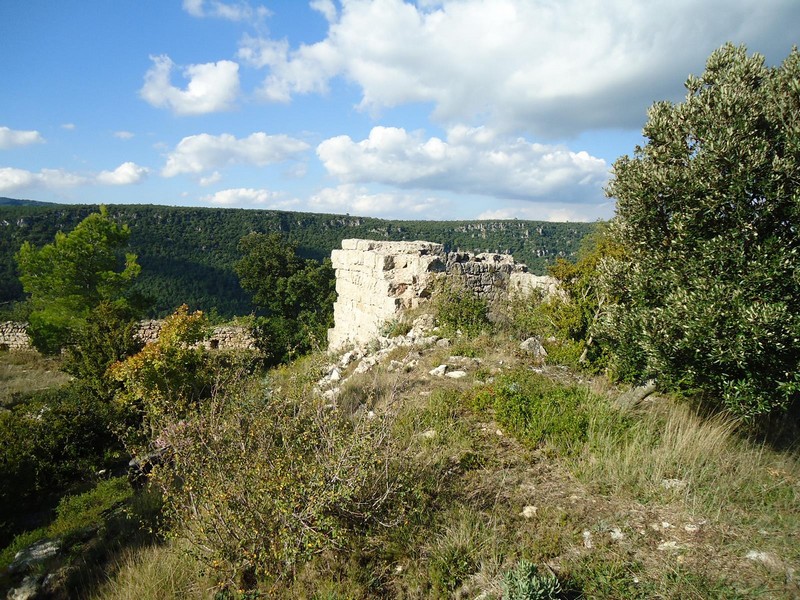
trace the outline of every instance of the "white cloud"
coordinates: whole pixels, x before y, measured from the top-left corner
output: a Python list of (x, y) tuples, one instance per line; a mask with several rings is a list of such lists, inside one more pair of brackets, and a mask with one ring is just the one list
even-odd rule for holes
[(145, 75), (145, 82), (140, 91), (141, 97), (151, 105), (161, 108), (169, 108), (177, 115), (196, 115), (228, 110), (232, 108), (239, 91), (239, 65), (233, 61), (222, 60), (217, 62), (191, 65), (183, 69), (183, 75), (189, 81), (185, 89), (179, 89), (171, 84), (171, 74), (174, 64), (167, 55), (150, 57), (154, 64)]
[(332, 0), (311, 0), (310, 5), (311, 8), (321, 13), (329, 23), (335, 21), (337, 17), (337, 10)]
[(400, 128), (374, 127), (367, 139), (355, 143), (349, 136), (339, 136), (323, 141), (317, 148), (317, 153), (328, 172), (344, 182), (374, 182), (408, 188), (443, 190), (502, 198), (531, 200), (545, 197), (575, 202), (590, 202), (602, 197), (601, 188), (607, 179), (609, 167), (604, 160), (592, 156), (585, 152), (574, 152), (565, 147), (539, 144), (520, 138), (505, 137), (490, 129), (458, 126), (449, 129), (446, 141), (433, 136), (426, 140), (419, 131), (410, 133)]
[(40, 188), (59, 191), (80, 186), (97, 184), (104, 185), (128, 185), (138, 183), (147, 175), (149, 169), (137, 165), (131, 161), (122, 164), (113, 171), (103, 171), (95, 175), (75, 173), (61, 169), (42, 169), (38, 172), (32, 172), (27, 170), (7, 167), (0, 168), (0, 194), (16, 192), (22, 190)]
[[(714, 0), (702, 3), (691, 0), (656, 0), (646, 3), (632, 3), (628, 0), (560, 0), (448, 0), (412, 3), (399, 0), (343, 0), (339, 14), (328, 0), (317, 0), (311, 5), (331, 20), (326, 38), (291, 50), (272, 40), (263, 40), (259, 45), (268, 51), (261, 63), (270, 68), (262, 91), (267, 99), (286, 102), (295, 94), (326, 92), (330, 78), (341, 76), (361, 88), (361, 108), (373, 110), (415, 102), (432, 103), (436, 119), (443, 124), (487, 122), (498, 128), (550, 135), (573, 134), (588, 128), (639, 127), (649, 104), (661, 98), (676, 99), (684, 93), (680, 85), (689, 73), (702, 71), (706, 56), (729, 39), (778, 59), (786, 56), (796, 38), (797, 24), (800, 20), (800, 3), (783, 0), (763, 0), (755, 10), (752, 0)], [(242, 51), (252, 53), (256, 43), (245, 39)]]
[(441, 216), (449, 203), (443, 199), (412, 193), (405, 194), (381, 192), (370, 192), (367, 188), (350, 184), (344, 184), (333, 188), (325, 188), (310, 197), (308, 201), (308, 207), (313, 211), (389, 217), (402, 218), (425, 215), (426, 217)]
[(264, 205), (279, 201), (281, 197), (280, 193), (263, 189), (241, 188), (233, 188), (219, 191), (211, 195), (202, 198), (202, 200), (213, 204), (227, 206)]
[(15, 168), (4, 167), (0, 169), (0, 193), (9, 193), (24, 189), (39, 187), (51, 189), (63, 189), (73, 187), (91, 182), (89, 178), (59, 169), (42, 169), (37, 173)]
[(216, 0), (183, 0), (183, 9), (192, 16), (201, 18), (208, 17), (220, 18), (232, 21), (257, 20), (263, 19), (270, 14), (269, 10), (261, 5), (254, 7), (249, 3), (242, 1), (233, 3)]
[(68, 131), (73, 131), (76, 129), (76, 125), (73, 123), (65, 123), (61, 125), (61, 128)]
[(3, 125), (0, 129), (0, 149), (8, 149), (19, 146), (23, 146), (38, 143), (43, 143), (45, 140), (38, 131), (32, 130), (13, 130)]
[(128, 131), (122, 130), (121, 131), (117, 131), (113, 133), (114, 137), (115, 137), (122, 140), (127, 140), (131, 139), (136, 136), (135, 135), (134, 133)]
[(185, 173), (200, 173), (234, 164), (250, 164), (260, 166), (281, 162), (293, 157), (309, 148), (305, 142), (283, 135), (268, 135), (262, 132), (256, 132), (245, 138), (240, 139), (228, 134), (214, 136), (204, 133), (183, 138), (169, 155), (165, 166), (162, 171), (162, 176), (169, 177)]
[(132, 162), (125, 162), (118, 167), (113, 171), (103, 171), (97, 175), (97, 182), (106, 185), (129, 185), (139, 183), (147, 176), (149, 170)]
[(222, 177), (218, 171), (214, 171), (211, 175), (204, 177), (200, 178), (199, 182), (201, 186), (207, 186), (212, 185), (220, 181)]

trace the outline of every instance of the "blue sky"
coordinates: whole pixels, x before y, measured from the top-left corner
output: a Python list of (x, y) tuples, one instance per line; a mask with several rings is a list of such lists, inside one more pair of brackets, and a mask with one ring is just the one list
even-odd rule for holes
[(681, 100), (687, 75), (700, 74), (711, 51), (729, 40), (765, 55), (768, 64), (779, 64), (800, 40), (800, 3), (796, 0), (403, 0), (246, 0), (5, 0), (0, 3), (0, 45), (3, 91), (0, 95), (0, 195), (65, 203), (138, 203), (278, 209), (412, 219), (517, 218), (578, 221), (612, 217), (615, 205), (601, 192), (614, 160), (639, 144), (647, 108), (658, 99)]

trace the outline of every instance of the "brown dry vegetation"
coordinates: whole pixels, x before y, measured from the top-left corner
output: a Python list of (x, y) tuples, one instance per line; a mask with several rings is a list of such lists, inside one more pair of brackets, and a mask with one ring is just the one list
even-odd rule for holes
[[(298, 566), (292, 578), (283, 578), (250, 591), (253, 597), (310, 598), (501, 598), (504, 575), (523, 557), (559, 577), (565, 598), (796, 598), (800, 594), (794, 569), (800, 567), (799, 465), (795, 454), (776, 452), (740, 437), (733, 424), (720, 418), (702, 419), (676, 400), (652, 396), (633, 411), (608, 420), (614, 398), (622, 392), (604, 382), (555, 366), (533, 366), (508, 338), (483, 336), (447, 348), (397, 349), (372, 371), (350, 378), (339, 398), (339, 409), (356, 416), (368, 411), (392, 417), (386, 421), (407, 472), (415, 474), (404, 521), (365, 529)], [(507, 376), (520, 378), (520, 385), (540, 385), (539, 379), (558, 382), (559, 388), (575, 390), (588, 404), (589, 423), (578, 448), (565, 452), (545, 438), (534, 443), (510, 424), (497, 422), (498, 406), (483, 401)], [(129, 554), (97, 598), (213, 597), (195, 564), (179, 561), (179, 541)], [(469, 371), (460, 381), (430, 376), (428, 370), (446, 363)], [(412, 369), (389, 367), (392, 359), (401, 363), (410, 357), (419, 363)]]
[(57, 387), (68, 381), (71, 378), (60, 370), (60, 357), (46, 357), (35, 352), (13, 351), (0, 351), (0, 407), (15, 403), (24, 396), (34, 392)]

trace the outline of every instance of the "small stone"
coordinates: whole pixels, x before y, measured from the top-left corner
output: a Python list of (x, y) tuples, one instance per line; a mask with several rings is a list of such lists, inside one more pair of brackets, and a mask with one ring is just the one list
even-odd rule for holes
[(700, 529), (700, 525), (698, 524), (691, 523), (684, 525), (684, 530), (689, 533), (697, 533)]
[(60, 549), (60, 541), (42, 540), (16, 553), (14, 560), (9, 567), (9, 572), (16, 572), (42, 562), (56, 555)]
[(332, 382), (336, 382), (341, 380), (341, 375), (339, 371), (335, 366), (331, 371), (329, 375), (329, 380)]
[(666, 541), (668, 542), (663, 542), (658, 545), (657, 548), (660, 551), (673, 551), (681, 549), (676, 541)]
[(451, 341), (446, 338), (442, 338), (437, 341), (436, 342), (436, 346), (440, 347), (445, 348), (449, 347), (451, 345)]
[(760, 562), (770, 570), (775, 571), (783, 570), (783, 563), (774, 553), (753, 550), (749, 550), (746, 555), (746, 558), (755, 562)]
[(520, 514), (527, 519), (533, 518), (537, 513), (537, 507), (532, 505), (525, 506)]
[(583, 544), (586, 549), (590, 549), (594, 547), (593, 546), (592, 535), (590, 531), (586, 530), (584, 530), (582, 535), (583, 537)]
[(665, 489), (669, 490), (672, 489), (680, 490), (685, 488), (687, 484), (684, 480), (676, 479), (663, 479), (661, 482), (661, 486)]
[(501, 429), (497, 429), (495, 432), (495, 434), (499, 437), (503, 437), (504, 435), (503, 431)]
[(447, 367), (448, 368), (446, 364), (442, 364), (435, 368), (430, 371), (429, 372), (430, 375), (440, 377), (444, 376), (447, 371)]
[(420, 436), (421, 437), (425, 439), (432, 439), (436, 437), (437, 436), (437, 432), (434, 428), (429, 430), (425, 430), (427, 431), (421, 433)]
[(19, 587), (12, 589), (8, 592), (7, 598), (10, 600), (32, 600), (39, 597), (40, 586), (39, 585), (40, 576), (36, 575), (29, 575), (23, 579)]
[(524, 341), (520, 345), (520, 349), (527, 353), (532, 355), (536, 358), (543, 358), (547, 356), (547, 352), (538, 339), (534, 337), (530, 337)]
[(620, 528), (615, 528), (610, 532), (610, 536), (612, 540), (618, 541), (624, 539), (624, 534), (621, 530)]
[(372, 410), (371, 410), (366, 414), (366, 418), (370, 420), (372, 420), (376, 418), (376, 413)]
[(663, 529), (667, 529), (672, 528), (672, 525), (668, 522), (664, 521), (660, 524)]
[(464, 377), (467, 375), (466, 371), (460, 370), (454, 370), (456, 371), (447, 372), (445, 375), (450, 378), (455, 379), (459, 379)]

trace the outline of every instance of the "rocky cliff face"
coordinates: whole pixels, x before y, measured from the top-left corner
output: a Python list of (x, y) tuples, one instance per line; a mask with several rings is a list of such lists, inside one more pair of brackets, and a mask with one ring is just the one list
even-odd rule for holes
[(460, 278), (467, 290), (490, 301), (501, 301), (516, 292), (529, 292), (537, 287), (550, 294), (556, 285), (554, 278), (529, 274), (525, 265), (516, 263), (509, 254), (475, 254), (461, 252), (445, 253), (441, 244), (422, 241), (408, 242), (392, 242), (349, 239), (342, 242), (342, 250), (333, 250), (332, 261), (336, 274), (336, 289), (338, 297), (334, 307), (335, 326), (328, 333), (329, 348), (334, 351), (365, 343), (379, 336), (383, 324), (396, 318), (405, 310), (419, 306), (429, 298), (438, 278), (446, 275)]

